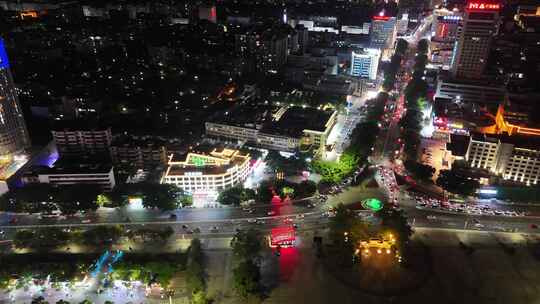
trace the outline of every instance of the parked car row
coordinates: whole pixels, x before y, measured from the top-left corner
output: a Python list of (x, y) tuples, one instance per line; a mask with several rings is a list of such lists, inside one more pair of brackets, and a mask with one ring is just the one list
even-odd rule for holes
[(485, 215), (508, 216), (522, 216), (526, 214), (522, 212), (504, 210), (500, 210), (496, 209), (491, 206), (487, 205), (481, 205), (473, 203), (455, 203), (424, 196), (412, 195), (416, 201), (418, 207), (423, 208), (430, 208), (459, 213), (463, 213), (471, 215)]

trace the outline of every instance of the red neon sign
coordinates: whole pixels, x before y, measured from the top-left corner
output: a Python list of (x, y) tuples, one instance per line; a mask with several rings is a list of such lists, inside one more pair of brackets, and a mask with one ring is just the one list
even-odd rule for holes
[(373, 16), (373, 20), (378, 20), (387, 21), (391, 18), (388, 16)]
[(467, 5), (467, 9), (484, 10), (499, 10), (501, 7), (502, 6), (498, 3), (489, 3), (473, 2), (469, 2)]
[(279, 227), (275, 228), (272, 228), (271, 232), (270, 241), (271, 246), (275, 246), (292, 245), (295, 240), (295, 231), (293, 227)]

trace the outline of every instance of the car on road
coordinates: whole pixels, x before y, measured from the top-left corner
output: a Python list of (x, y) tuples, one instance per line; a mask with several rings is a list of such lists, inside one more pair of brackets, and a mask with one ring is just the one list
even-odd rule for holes
[(530, 224), (530, 228), (533, 229), (538, 229), (538, 225), (533, 223), (534, 224)]
[(255, 223), (258, 221), (255, 219), (251, 218), (246, 221), (249, 223)]
[(212, 226), (214, 227), (211, 227), (209, 231), (215, 233), (219, 231), (219, 228), (216, 226)]
[(85, 219), (80, 222), (84, 224), (85, 224), (93, 222), (90, 220), (92, 219)]
[(169, 219), (176, 219), (177, 217), (177, 215), (173, 213), (169, 215)]
[(271, 211), (268, 211), (267, 215), (269, 216), (273, 216), (277, 213), (273, 210), (269, 210)]

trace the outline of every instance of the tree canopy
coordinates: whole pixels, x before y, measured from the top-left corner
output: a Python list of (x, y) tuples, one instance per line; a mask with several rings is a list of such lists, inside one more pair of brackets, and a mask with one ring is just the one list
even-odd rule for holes
[(240, 184), (238, 185), (224, 190), (220, 192), (218, 196), (217, 201), (224, 205), (239, 205), (243, 202), (255, 198), (255, 191), (251, 189), (245, 188)]
[(456, 170), (441, 170), (437, 179), (435, 183), (447, 191), (458, 194), (465, 195), (463, 196), (473, 195), (480, 186), (478, 180), (468, 178), (456, 172)]
[(260, 274), (259, 267), (251, 260), (246, 260), (241, 262), (233, 271), (233, 285), (235, 290), (239, 296), (245, 299), (251, 295), (255, 295), (259, 293), (261, 288), (260, 283)]
[(231, 245), (233, 252), (237, 257), (249, 259), (257, 257), (259, 253), (262, 248), (262, 236), (260, 231), (255, 229), (250, 229), (246, 230), (241, 230), (237, 232), (231, 241)]

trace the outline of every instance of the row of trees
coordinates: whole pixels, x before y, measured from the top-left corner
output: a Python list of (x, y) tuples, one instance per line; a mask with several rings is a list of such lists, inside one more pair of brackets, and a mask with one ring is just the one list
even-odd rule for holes
[(382, 87), (386, 92), (390, 91), (394, 88), (396, 80), (396, 76), (397, 76), (401, 66), (401, 62), (406, 52), (408, 47), (408, 43), (403, 39), (398, 39), (396, 45), (394, 53), (386, 69)]
[(205, 304), (209, 302), (207, 298), (206, 291), (206, 277), (204, 269), (204, 255), (202, 249), (201, 243), (199, 239), (193, 239), (190, 246), (188, 250), (188, 259), (186, 271), (186, 280), (187, 288), (191, 296), (191, 303), (196, 304)]
[(297, 175), (303, 171), (307, 170), (309, 166), (306, 160), (307, 156), (302, 153), (298, 152), (287, 158), (283, 156), (277, 151), (272, 150), (268, 152), (268, 153), (265, 159), (266, 165), (275, 172), (282, 172), (286, 175)]
[(261, 182), (259, 186), (256, 190), (245, 188), (241, 185), (236, 186), (222, 191), (218, 196), (217, 201), (225, 205), (233, 205), (237, 206), (244, 202), (252, 199), (264, 203), (269, 203), (274, 195), (275, 194), (280, 195), (282, 198), (286, 196), (290, 198), (299, 199), (312, 196), (314, 195), (317, 189), (317, 185), (315, 182), (308, 180), (298, 183), (294, 183), (283, 180), (266, 180)]
[(101, 193), (100, 187), (93, 185), (84, 185), (78, 184), (59, 187), (53, 187), (49, 184), (31, 184), (21, 188), (16, 188), (1, 196), (0, 199), (0, 210), (11, 212), (20, 212), (37, 213), (41, 212), (48, 213), (58, 210), (65, 214), (72, 214), (78, 211), (86, 211), (95, 210), (99, 207), (98, 203), (99, 201), (98, 197)]
[(183, 192), (184, 191), (174, 185), (169, 184), (147, 183), (143, 183), (127, 184), (117, 185), (110, 194), (106, 194), (113, 204), (122, 206), (127, 204), (130, 197), (141, 197), (144, 208), (154, 208), (162, 210), (174, 210), (180, 207), (188, 206), (192, 204), (192, 197)]
[(458, 194), (466, 196), (473, 195), (480, 186), (479, 182), (475, 179), (470, 178), (462, 173), (458, 170), (454, 168), (450, 170), (441, 170), (435, 183), (447, 191)]
[[(25, 288), (35, 280), (48, 280), (53, 288), (58, 288), (61, 283), (66, 283), (70, 290), (76, 288), (75, 284), (95, 269), (95, 262), (99, 257), (99, 253), (80, 254), (54, 253), (41, 253), (7, 254), (0, 255), (0, 262), (3, 267), (0, 268), (0, 288), (12, 290)], [(146, 253), (140, 254), (126, 253), (111, 267), (102, 269), (110, 280), (139, 281), (145, 284), (159, 283), (162, 287), (167, 288), (174, 274), (186, 268), (186, 254), (180, 253), (155, 255)]]
[[(31, 304), (49, 304), (49, 302), (47, 301), (45, 301), (44, 297), (40, 296), (33, 299), (32, 298)], [(58, 304), (70, 304), (70, 302), (63, 300), (59, 300), (54, 303)], [(92, 304), (94, 303), (89, 300), (84, 300), (78, 303), (79, 304)], [(105, 301), (104, 304), (114, 304), (114, 302), (110, 301)]]
[(64, 246), (71, 242), (88, 246), (98, 246), (114, 244), (123, 236), (131, 238), (135, 238), (139, 237), (144, 240), (149, 240), (153, 241), (157, 240), (166, 241), (175, 233), (171, 227), (159, 228), (143, 228), (126, 232), (118, 225), (112, 225), (110, 226), (98, 226), (84, 231), (76, 230), (67, 230), (54, 227), (49, 227), (36, 230), (18, 230), (14, 236), (13, 241), (14, 246), (21, 249), (48, 250)]
[(157, 208), (163, 210), (173, 210), (183, 206), (191, 205), (192, 201), (191, 196), (187, 195), (180, 189), (174, 185), (151, 183), (138, 183), (136, 184), (128, 184), (118, 185), (111, 193), (104, 193), (97, 185), (77, 184), (54, 187), (49, 184), (29, 184), (22, 188), (17, 188), (10, 191), (0, 197), (0, 211), (36, 213), (49, 213), (58, 210), (65, 214), (72, 214), (82, 211), (94, 211), (101, 206), (122, 206), (127, 204), (129, 197), (137, 196), (142, 198), (144, 208)]
[(420, 143), (420, 133), (423, 116), (422, 111), (426, 105), (427, 85), (424, 75), (427, 62), (428, 42), (425, 38), (418, 42), (417, 49), (417, 54), (415, 58), (415, 63), (413, 69), (412, 78), (409, 82), (405, 90), (405, 101), (407, 110), (400, 122), (400, 126), (402, 129), (402, 137), (405, 143), (404, 150), (407, 159), (406, 166), (409, 171), (414, 174), (417, 173), (416, 177), (423, 179), (428, 179), (432, 177), (431, 169), (416, 162)]
[(233, 286), (237, 294), (247, 302), (252, 299), (257, 300), (262, 297), (263, 291), (261, 281), (259, 254), (262, 248), (262, 236), (259, 230), (250, 229), (246, 231), (242, 230), (238, 232), (231, 241), (231, 245), (235, 259), (236, 266), (233, 270)]
[(424, 78), (425, 67), (427, 63), (428, 40), (422, 38), (418, 43), (417, 53), (413, 70), (412, 78), (409, 82), (405, 90), (405, 99), (407, 110), (406, 114), (400, 122), (400, 125), (403, 129), (403, 138), (405, 142), (405, 152), (408, 159), (412, 160), (416, 160), (419, 146), (420, 144), (420, 135), (423, 105), (425, 105), (425, 97), (427, 93), (427, 84)]
[(435, 172), (435, 168), (431, 167), (431, 166), (420, 163), (414, 160), (408, 159), (404, 162), (404, 165), (408, 172), (409, 172), (418, 179), (427, 181), (430, 180)]
[(186, 265), (185, 255), (178, 253), (173, 254), (167, 254), (154, 256), (145, 254), (137, 255), (126, 255), (116, 263), (114, 264), (109, 275), (110, 280), (135, 281), (139, 281), (147, 285), (157, 283), (166, 290), (168, 288), (173, 277), (177, 272), (183, 270)]

